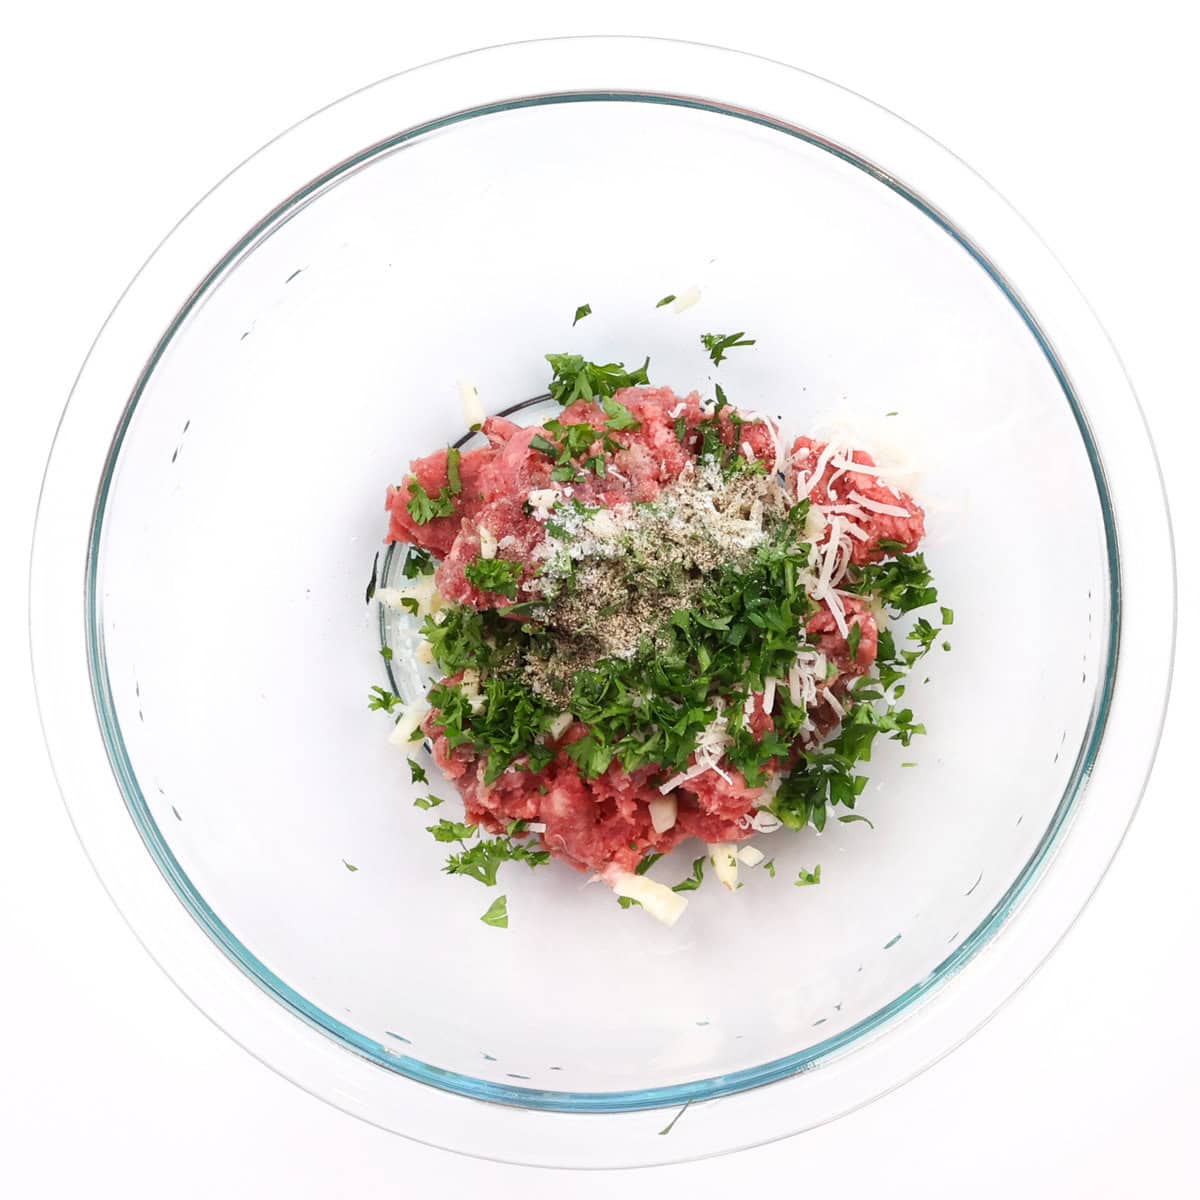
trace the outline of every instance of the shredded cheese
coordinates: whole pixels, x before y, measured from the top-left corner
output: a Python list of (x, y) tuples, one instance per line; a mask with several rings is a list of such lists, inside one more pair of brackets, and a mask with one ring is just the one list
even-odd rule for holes
[(552, 740), (556, 740), (560, 739), (573, 722), (575, 717), (568, 711), (564, 711), (554, 718), (547, 731)]
[(630, 872), (608, 871), (602, 876), (616, 894), (636, 901), (652, 916), (669, 927), (675, 925), (688, 905), (686, 898), (665, 885), (647, 877)]
[(402, 706), (399, 717), (388, 739), (390, 744), (404, 748), (409, 746), (413, 736), (431, 710), (429, 704), (421, 698)]
[(736, 844), (725, 842), (713, 844), (708, 845), (708, 855), (718, 881), (730, 891), (735, 890), (737, 884), (738, 864)]
[(881, 514), (907, 518), (912, 516), (911, 512), (905, 508), (876, 501), (863, 496), (856, 491), (851, 491), (848, 498), (866, 510)]
[(458, 384), (459, 399), (462, 405), (465, 420), (468, 425), (483, 425), (486, 416), (479, 398), (478, 390), (474, 385), (460, 380)]
[(390, 608), (402, 608), (404, 599), (415, 600), (417, 604), (417, 616), (424, 617), (437, 612), (444, 606), (445, 600), (438, 591), (432, 576), (424, 576), (411, 586), (402, 589), (394, 588), (378, 588), (374, 596), (380, 603)]
[(697, 285), (691, 285), (676, 297), (671, 307), (673, 313), (679, 314), (693, 307), (701, 299), (701, 288)]
[(664, 796), (650, 801), (648, 807), (652, 825), (656, 833), (664, 833), (674, 827), (677, 819), (677, 802), (675, 796)]
[(490, 530), (480, 524), (478, 530), (480, 542), (479, 553), (482, 559), (488, 560), (496, 557), (498, 545), (497, 540)]

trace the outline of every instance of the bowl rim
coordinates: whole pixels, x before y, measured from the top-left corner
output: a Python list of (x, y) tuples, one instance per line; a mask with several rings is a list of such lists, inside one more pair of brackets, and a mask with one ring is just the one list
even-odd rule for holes
[[(1078, 844), (1077, 829), (1096, 809), (1091, 798), (1099, 783), (1092, 773), (1122, 685), (1129, 622), (1122, 628), (1123, 611), (1136, 599), (1135, 614), (1140, 614), (1151, 573), (1122, 571), (1123, 562), (1144, 568), (1146, 543), (1156, 542), (1173, 574), (1169, 518), (1152, 448), (1143, 423), (1134, 432), (1140, 434), (1142, 484), (1151, 473), (1157, 485), (1157, 504), (1150, 502), (1137, 527), (1142, 535), (1148, 519), (1156, 535), (1135, 545), (1119, 536), (1128, 495), (1122, 484), (1120, 507), (1110, 502), (1109, 481), (1114, 475), (1133, 477), (1132, 470), (1117, 470), (1117, 462), (1102, 461), (1092, 427), (1103, 409), (1106, 417), (1115, 421), (1114, 408), (1131, 407), (1134, 425), (1141, 415), (1120, 363), (1091, 312), (1046, 249), (1002, 201), (994, 212), (978, 206), (952, 214), (926, 200), (924, 191), (903, 181), (914, 171), (934, 171), (940, 181), (983, 189), (994, 202), (999, 199), (958, 160), (898, 118), (855, 95), (789, 66), (737, 52), (657, 39), (599, 37), (541, 40), (469, 52), (394, 76), (352, 94), (289, 130), (232, 173), (181, 222), (134, 280), (102, 330), (81, 371), (61, 422), (43, 485), (31, 569), (31, 635), (39, 708), (47, 741), (67, 806), (85, 847), (119, 908), (162, 966), (212, 1016), (215, 1009), (237, 1009), (225, 1020), (213, 1017), (245, 1046), (309, 1089), (336, 1103), (346, 1089), (345, 1077), (317, 1082), (284, 1053), (267, 1054), (258, 1037), (266, 1018), (259, 1004), (268, 993), (306, 1021), (305, 1031), (322, 1039), (329, 1050), (328, 1035), (393, 1079), (404, 1075), (419, 1088), (415, 1105), (427, 1104), (432, 1083), (441, 1094), (522, 1106), (526, 1113), (539, 1111), (559, 1127), (564, 1119), (600, 1112), (630, 1116), (648, 1108), (698, 1104), (686, 1127), (698, 1130), (698, 1138), (689, 1137), (685, 1158), (713, 1151), (713, 1131), (701, 1135), (700, 1102), (724, 1096), (723, 1104), (762, 1091), (765, 1084), (775, 1084), (773, 1090), (808, 1082), (803, 1075), (820, 1065), (825, 1080), (834, 1069), (845, 1075), (848, 1059), (874, 1047), (876, 1055), (881, 1032), (891, 1046), (897, 1032), (926, 1027), (925, 1049), (897, 1077), (880, 1087), (877, 1080), (864, 1088), (862, 1081), (833, 1106), (816, 1104), (819, 1113), (801, 1116), (797, 1128), (817, 1123), (887, 1090), (946, 1051), (990, 1014), (1032, 971), (1057, 940), (1057, 936), (1020, 976), (1007, 975), (993, 1003), (981, 1005), (982, 1017), (951, 1043), (928, 1035), (934, 1003), (953, 981), (960, 996), (965, 989), (957, 972), (1037, 898), (1047, 865), (1054, 858), (1061, 868), (1064, 845)], [(111, 474), (120, 452), (122, 438), (141, 393), (166, 345), (190, 310), (270, 228), (344, 174), (420, 135), (481, 115), (550, 103), (624, 102), (658, 103), (705, 109), (762, 124), (817, 145), (861, 169), (914, 204), (960, 244), (992, 278), (1019, 313), (1057, 376), (1077, 422), (1094, 474), (1103, 516), (1110, 570), (1109, 625), (1106, 671), (1068, 788), (1036, 850), (1020, 874), (991, 912), (925, 981), (909, 989), (877, 1013), (804, 1052), (718, 1078), (631, 1092), (563, 1093), (505, 1085), (446, 1072), (389, 1050), (316, 1009), (241, 946), (187, 879), (158, 830), (124, 750), (107, 678), (96, 586), (100, 535)], [(46, 596), (55, 589), (67, 597), (80, 560), (60, 554), (62, 545), (79, 545), (81, 498), (64, 492), (54, 476), (85, 462), (84, 477), (94, 479), (97, 455), (103, 452), (103, 465), (94, 502), (84, 496), (91, 511), (87, 529), (83, 597), (84, 653), (78, 661), (61, 650), (51, 654), (46, 647), (52, 627), (67, 614), (60, 604), (52, 617)], [(46, 702), (71, 680), (78, 685), (81, 668), (87, 672), (93, 708), (89, 741), (94, 752), (97, 737), (110, 770), (105, 788), (94, 770), (86, 780), (66, 781), (61, 705)], [(1043, 286), (1066, 284), (1067, 308), (1052, 314), (1058, 326), (1049, 332), (1042, 326), (1047, 307), (1031, 309), (1026, 299), (1034, 266), (1018, 276), (1025, 291), (1018, 291), (1003, 269), (976, 245), (979, 226), (995, 219), (997, 212), (1005, 219), (1003, 231), (998, 226), (995, 238), (1020, 236), (1025, 251), (1032, 242)], [(572, 59), (572, 66), (594, 70), (593, 58), (600, 46), (620, 42), (622, 51), (647, 78), (666, 63), (675, 86), (666, 90), (623, 87), (555, 90), (551, 81), (572, 77), (550, 63), (551, 57)], [(1132, 815), (1151, 762), (1163, 715), (1160, 707), (1148, 756), (1142, 746), (1132, 774), (1124, 767), (1134, 797), (1108, 819), (1100, 857), (1093, 853), (1075, 888), (1083, 897), (1073, 912), (1058, 912), (1056, 924), (1070, 924), (1102, 875)], [(318, 162), (330, 139), (355, 135), (364, 101), (369, 109), (390, 108), (384, 119), (402, 127), (385, 138), (367, 139), (365, 148), (348, 157), (325, 158), (337, 164), (323, 171), (303, 173), (302, 163)], [(814, 95), (826, 102), (825, 119), (834, 121), (829, 133), (791, 122), (784, 114), (743, 101), (757, 98), (748, 74), (768, 71), (778, 87), (773, 102), (790, 101), (808, 115)], [(429, 91), (455, 97), (463, 91), (464, 69), (487, 89), (518, 79), (522, 88), (516, 96), (430, 114), (425, 119), (408, 123), (408, 115), (430, 105)], [(224, 957), (220, 969), (192, 943), (185, 952), (165, 943), (160, 926), (179, 925), (164, 914), (172, 890), (199, 926), (204, 928)], [(132, 833), (158, 866), (157, 892), (144, 877), (135, 890), (118, 883), (118, 860), (128, 861)], [(1174, 582), (1171, 578), (1172, 638), (1165, 651), (1132, 659), (1144, 675), (1138, 686), (1145, 688), (1153, 667), (1155, 692), (1165, 699), (1169, 683), (1174, 631)], [(714, 55), (721, 63), (722, 93), (730, 92), (726, 82), (735, 74), (739, 103), (720, 103), (682, 85), (711, 78)], [(362, 1097), (376, 1092), (360, 1080), (360, 1103), (339, 1105), (413, 1137), (411, 1113), (400, 1122), (380, 1118), (377, 1101), (362, 1102)], [(75, 418), (90, 395), (105, 396), (107, 415), (121, 402), (115, 435), (97, 411), (88, 412), (89, 423)], [(301, 182), (282, 203), (262, 206), (260, 198), (279, 186), (279, 176), (301, 169)], [(254, 998), (225, 977), (230, 961), (254, 981)], [(129, 366), (143, 354), (152, 330), (156, 347), (136, 373), (137, 384), (129, 392)], [(241, 236), (226, 241), (223, 255), (201, 258), (240, 220)], [(1073, 338), (1089, 346), (1089, 358), (1062, 358), (1063, 340), (1074, 350)], [(1091, 383), (1087, 413), (1077, 399), (1075, 379), (1082, 377)], [(873, 156), (860, 146), (879, 136), (893, 153)], [(133, 818), (132, 829), (111, 801), (114, 784)], [(180, 293), (188, 297), (159, 337), (162, 312), (176, 306)], [(640, 1161), (665, 1161), (663, 1143), (651, 1144)], [(854, 121), (853, 137), (842, 143), (836, 118)], [(915, 161), (910, 152), (918, 145), (932, 155), (933, 164)], [(201, 1000), (213, 992), (213, 985), (226, 991), (221, 1003)], [(1078, 812), (1077, 798), (1087, 789), (1089, 811)], [(106, 354), (122, 363), (119, 374), (107, 369)], [(441, 71), (440, 90), (421, 87)], [(200, 239), (183, 236), (201, 225), (209, 226)], [(684, 1138), (671, 1141), (669, 1157), (675, 1158)], [(306, 1058), (326, 1059), (326, 1055), (306, 1046)], [(897, 154), (905, 160), (905, 175), (897, 172)], [(447, 1138), (434, 1135), (421, 1138), (445, 1145)], [(104, 802), (91, 798), (100, 788), (108, 794)], [(191, 283), (214, 260), (199, 286)], [(236, 187), (251, 173), (250, 189)], [(1129, 468), (1122, 443), (1121, 467)], [(617, 1165), (582, 1161), (571, 1165)], [(906, 140), (903, 152), (896, 148), (896, 140)], [(1137, 742), (1131, 726), (1126, 740)], [(636, 45), (640, 55), (627, 54)], [(474, 1149), (462, 1143), (452, 1148)], [(987, 235), (980, 242), (994, 244)]]

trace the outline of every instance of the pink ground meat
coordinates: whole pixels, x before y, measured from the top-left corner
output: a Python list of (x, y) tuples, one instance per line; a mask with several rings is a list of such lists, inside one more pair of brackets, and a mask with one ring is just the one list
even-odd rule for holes
[[(682, 783), (671, 793), (677, 801), (677, 821), (671, 830), (655, 833), (648, 804), (659, 797), (663, 771), (650, 766), (627, 773), (614, 763), (600, 778), (586, 782), (562, 747), (587, 732), (578, 720), (566, 731), (553, 762), (537, 773), (510, 768), (490, 785), (483, 784), (484, 762), (468, 747), (450, 748), (434, 712), (423, 723), (437, 764), (462, 792), (468, 820), (498, 834), (514, 819), (544, 823), (543, 846), (580, 870), (599, 872), (611, 866), (630, 871), (650, 851), (665, 852), (691, 836), (708, 843), (742, 840), (753, 832), (749, 822), (764, 789), (750, 786), (735, 769), (710, 770)], [(523, 580), (532, 576), (531, 554), (545, 536), (543, 524), (526, 510), (528, 493), (552, 487), (550, 458), (529, 446), (531, 439), (547, 431), (491, 417), (483, 426), (489, 445), (461, 455), (462, 492), (453, 498), (454, 514), (417, 525), (407, 510), (414, 477), (434, 497), (448, 483), (445, 450), (414, 461), (411, 477), (388, 491), (389, 541), (408, 541), (442, 558), (435, 581), (446, 598), (481, 608), (511, 603), (511, 599), (479, 591), (466, 579), (463, 569), (479, 555), (481, 525), (497, 540), (499, 557), (526, 565)], [(619, 432), (624, 448), (607, 455), (608, 472), (602, 479), (589, 472), (572, 485), (574, 497), (589, 506), (652, 500), (695, 459), (698, 424), (708, 416), (695, 392), (681, 398), (668, 388), (624, 388), (616, 397), (641, 423), (639, 430)], [(893, 539), (913, 551), (924, 533), (924, 513), (909, 496), (889, 490), (876, 476), (828, 466), (811, 489), (811, 499), (821, 505), (851, 503), (849, 492), (908, 511), (907, 517), (870, 512), (858, 521), (869, 540), (854, 543), (853, 562), (881, 559), (880, 539)], [(869, 669), (877, 653), (878, 629), (869, 605), (859, 597), (842, 594), (847, 622), (861, 630), (855, 658), (825, 605), (806, 625), (811, 640), (839, 670), (835, 692)], [(775, 464), (775, 436), (763, 423), (745, 425), (735, 436), (756, 459)], [(802, 436), (793, 443), (787, 460), (790, 476), (813, 468), (825, 444)], [(580, 400), (559, 415), (564, 424), (586, 422), (602, 429), (605, 419), (599, 407)], [(822, 702), (811, 707), (810, 717), (823, 737), (838, 724), (831, 706)], [(749, 725), (759, 738), (774, 724), (757, 696)], [(734, 424), (725, 414), (720, 432), (727, 447), (735, 440)], [(851, 461), (873, 467), (870, 456), (856, 450)], [(676, 425), (681, 416), (686, 430), (682, 443)], [(788, 765), (776, 762), (768, 765), (769, 774)]]
[[(848, 517), (869, 536), (865, 541), (853, 540), (852, 561), (857, 564), (880, 560), (888, 553), (878, 545), (882, 539), (902, 543), (904, 552), (914, 552), (924, 535), (924, 512), (912, 497), (883, 485), (877, 475), (847, 470), (840, 470), (831, 462), (826, 463), (819, 478), (813, 481), (810, 474), (816, 469), (827, 443), (801, 436), (794, 441), (788, 456), (790, 478), (795, 482), (802, 474), (810, 483), (808, 495), (813, 504), (863, 507), (856, 502), (851, 492), (872, 502), (906, 510), (908, 515), (902, 516), (863, 510), (865, 515)], [(863, 450), (851, 451), (850, 461), (869, 468), (876, 467), (873, 458)]]

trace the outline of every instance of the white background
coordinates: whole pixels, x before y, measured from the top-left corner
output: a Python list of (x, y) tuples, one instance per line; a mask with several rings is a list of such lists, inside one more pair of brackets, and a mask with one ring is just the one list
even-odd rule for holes
[[(0, 702), (5, 758), (0, 924), (5, 970), (0, 995), (0, 1194), (16, 1197), (360, 1197), (481, 1193), (504, 1197), (774, 1194), (844, 1196), (1101, 1197), (1194, 1195), (1195, 1117), (1200, 1108), (1196, 859), (1200, 822), (1191, 746), (1199, 708), (1191, 686), (1198, 642), (1187, 619), (1199, 599), (1194, 550), (1200, 246), (1194, 153), (1200, 96), (1186, 4), (960, 3), (662, 3), (610, 0), (592, 14), (560, 3), (273, 4), (212, 0), (189, 6), (110, 0), (103, 4), (27, 3), (5, 17), (0, 35), (0, 116), (4, 170), (0, 204), (0, 562)], [(355, 87), (432, 57), (496, 41), (579, 31), (652, 33), (718, 42), (784, 59), (836, 80), (899, 112), (966, 158), (1033, 223), (1088, 295), (1123, 355), (1159, 444), (1179, 538), (1181, 612), (1177, 688), (1156, 773), (1125, 847), (1094, 901), (1052, 961), (977, 1037), (911, 1085), (828, 1128), (717, 1162), (609, 1177), (489, 1166), (408, 1143), (325, 1107), (250, 1058), (201, 1016), (146, 956), (103, 893), (73, 835), (47, 767), (34, 712), (25, 645), (24, 570), (40, 472), (60, 410), (87, 346), (124, 284), (177, 218), (230, 167), (288, 124)]]

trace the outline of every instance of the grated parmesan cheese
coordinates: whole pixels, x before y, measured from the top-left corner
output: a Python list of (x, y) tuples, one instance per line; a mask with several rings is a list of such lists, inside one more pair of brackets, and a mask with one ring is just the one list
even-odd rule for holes
[(431, 710), (429, 705), (423, 698), (403, 705), (395, 725), (388, 738), (390, 744), (405, 748), (409, 746), (413, 736)]
[(749, 867), (754, 867), (760, 864), (764, 860), (765, 856), (761, 850), (751, 845), (744, 845), (739, 850), (737, 856), (741, 863)]
[(730, 891), (735, 890), (737, 884), (738, 862), (736, 846), (732, 843), (724, 842), (708, 845), (708, 855), (718, 881)]
[(665, 885), (647, 877), (630, 872), (609, 870), (602, 877), (612, 888), (616, 895), (635, 900), (653, 917), (669, 927), (677, 923), (687, 906), (686, 898)]
[(650, 801), (648, 807), (652, 825), (656, 833), (663, 833), (668, 831), (676, 825), (677, 815), (677, 802), (675, 796), (664, 796)]
[(909, 510), (900, 506), (882, 503), (863, 496), (856, 491), (850, 491), (848, 499), (869, 511), (881, 514), (907, 518), (913, 516)]
[(689, 309), (699, 302), (701, 295), (701, 288), (697, 285), (691, 285), (676, 297), (671, 307), (673, 313), (678, 314)]
[(462, 405), (464, 417), (468, 426), (477, 425), (482, 425), (487, 418), (479, 398), (478, 390), (474, 385), (460, 380), (457, 386), (459, 398)]

